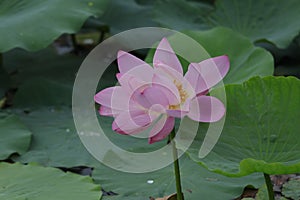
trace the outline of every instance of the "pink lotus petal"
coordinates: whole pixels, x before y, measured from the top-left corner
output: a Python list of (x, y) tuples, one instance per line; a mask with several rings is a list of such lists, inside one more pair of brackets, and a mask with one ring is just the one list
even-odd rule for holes
[(171, 105), (175, 105), (180, 103), (180, 95), (178, 89), (174, 83), (169, 79), (165, 77), (158, 74), (154, 74), (152, 84), (160, 89), (165, 95), (168, 99), (168, 104)]
[(153, 62), (154, 64), (158, 63), (162, 63), (176, 70), (178, 73), (183, 74), (183, 70), (181, 65), (177, 57), (169, 43), (167, 39), (165, 38), (163, 38), (160, 42), (156, 50), (154, 55)]
[(122, 87), (117, 86), (116, 87), (112, 87), (106, 88), (102, 90), (94, 96), (94, 100), (99, 104), (103, 105), (107, 107), (111, 107), (111, 103), (113, 94), (117, 92), (118, 91), (123, 93), (122, 89), (120, 88)]
[(155, 68), (155, 71), (154, 78), (156, 74), (160, 74), (159, 75), (164, 77), (167, 79), (168, 79), (175, 84), (176, 83), (177, 85), (181, 85), (183, 90), (184, 89), (187, 92), (189, 96), (195, 96), (196, 94), (193, 88), (189, 82), (184, 78), (182, 74), (180, 74), (175, 70), (171, 68), (166, 65), (162, 64), (158, 64), (157, 66), (159, 67)]
[(182, 110), (176, 109), (178, 110), (173, 109), (169, 109), (167, 110), (166, 111), (166, 112), (169, 116), (177, 118), (182, 118), (186, 116), (189, 112), (184, 110)]
[(161, 115), (166, 113), (166, 111), (165, 107), (162, 107), (164, 106), (157, 104), (152, 105), (148, 110), (148, 113), (151, 119), (152, 122), (153, 120), (153, 122)]
[(178, 81), (182, 81), (183, 79), (183, 75), (173, 68), (163, 63), (159, 62), (158, 63), (154, 63), (154, 67), (155, 67), (154, 69), (156, 73), (157, 74), (161, 74), (167, 78), (168, 78), (172, 81), (176, 80)]
[(198, 96), (190, 101), (190, 111), (187, 116), (193, 120), (201, 122), (215, 122), (219, 120), (224, 116), (225, 112), (225, 108), (222, 102), (218, 99), (214, 97), (210, 96)]
[(162, 106), (165, 107), (169, 105), (169, 101), (167, 96), (166, 95), (160, 88), (161, 87), (152, 86), (148, 86), (150, 87), (146, 87), (143, 91), (138, 91), (134, 92), (131, 98), (134, 101), (145, 108), (149, 109), (152, 106), (157, 104)]
[[(118, 80), (120, 84), (121, 84), (123, 88), (129, 92), (127, 93), (132, 93), (136, 91), (137, 90), (141, 91), (146, 87), (152, 84), (150, 80), (146, 81), (144, 78), (144, 80), (142, 80), (133, 75), (127, 73), (121, 76), (118, 76)], [(147, 78), (146, 79), (152, 79), (152, 75)]]
[(117, 79), (119, 80), (121, 78), (122, 74), (121, 73), (117, 73), (116, 76)]
[(127, 81), (128, 77), (122, 82), (122, 77), (126, 75), (130, 76), (129, 77), (133, 77), (141, 82), (151, 82), (154, 71), (152, 67), (150, 65), (136, 57), (128, 53), (123, 51), (119, 51), (118, 54), (118, 65), (120, 73), (116, 75), (121, 85), (126, 85), (126, 79)]
[(177, 118), (182, 118), (186, 116), (189, 112), (189, 104), (185, 104), (183, 105), (179, 105), (179, 108), (175, 109), (167, 109), (166, 112), (169, 116)]
[(120, 113), (120, 111), (111, 109), (111, 108), (104, 106), (100, 106), (99, 113), (100, 115), (105, 116), (110, 116), (112, 117)]
[(154, 70), (151, 66), (147, 64), (142, 64), (144, 65), (141, 65), (134, 67), (125, 73), (120, 73), (119, 78), (120, 78), (125, 75), (130, 75), (142, 81), (149, 82), (151, 82), (154, 71)]
[[(141, 87), (147, 85), (147, 84), (151, 84), (154, 72), (154, 69), (149, 65), (144, 62), (143, 63), (143, 64), (136, 66), (134, 66), (130, 69), (125, 72), (125, 70), (121, 73), (117, 74), (118, 82), (119, 80), (120, 85), (124, 87), (124, 89), (131, 93), (139, 88), (141, 89)], [(121, 59), (120, 62), (122, 62)]]
[(149, 144), (160, 141), (167, 137), (170, 134), (174, 127), (175, 123), (175, 119), (172, 117), (168, 117), (165, 115), (154, 125), (149, 134), (149, 138), (148, 140)]
[(189, 66), (187, 73), (185, 74), (185, 78), (187, 79), (194, 89), (197, 94), (205, 91), (209, 89), (215, 85), (222, 80), (229, 70), (229, 61), (228, 57), (224, 55), (225, 56), (221, 56), (208, 59), (203, 61), (199, 63), (191, 63)]
[(117, 110), (124, 110), (128, 109), (129, 101), (129, 94), (123, 88), (119, 86), (114, 86), (116, 87), (110, 87), (103, 90), (96, 94), (94, 97), (95, 102), (104, 106), (110, 108)]
[(146, 66), (148, 65), (151, 69), (151, 66), (146, 63), (142, 60), (124, 51), (119, 50), (117, 58), (119, 70), (121, 74), (125, 74), (126, 73), (132, 69), (136, 67), (142, 66)]
[(197, 94), (197, 96), (207, 95), (209, 91), (210, 90), (206, 90), (204, 91), (203, 91)]
[[(170, 116), (177, 118), (182, 118), (186, 116), (189, 112), (190, 107), (190, 103), (191, 99), (189, 98), (188, 98), (185, 103), (177, 105), (173, 105), (169, 106), (169, 109), (166, 110), (166, 113)], [(170, 108), (172, 107), (173, 107), (175, 108)]]
[(151, 117), (146, 113), (142, 111), (132, 111), (128, 112), (123, 112), (116, 116), (114, 121), (112, 125), (112, 129), (117, 132), (121, 134), (134, 134), (139, 133), (147, 129), (148, 127), (151, 123)]

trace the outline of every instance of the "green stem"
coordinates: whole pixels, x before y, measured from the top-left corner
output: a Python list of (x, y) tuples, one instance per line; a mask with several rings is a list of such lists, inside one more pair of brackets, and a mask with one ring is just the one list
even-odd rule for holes
[(174, 165), (174, 169), (176, 181), (177, 199), (178, 200), (184, 200), (184, 197), (182, 191), (181, 184), (180, 171), (179, 167), (178, 154), (175, 141), (174, 139), (175, 137), (175, 130), (174, 128), (170, 135), (170, 140), (172, 145), (173, 155)]
[(265, 183), (266, 183), (268, 192), (269, 200), (275, 200), (273, 188), (273, 185), (271, 181), (270, 176), (269, 174), (264, 173)]

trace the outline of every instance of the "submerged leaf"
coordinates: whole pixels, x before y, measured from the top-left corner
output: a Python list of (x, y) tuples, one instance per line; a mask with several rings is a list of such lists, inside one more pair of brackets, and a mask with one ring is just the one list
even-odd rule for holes
[(291, 179), (293, 180), (289, 180), (287, 183), (286, 182), (283, 186), (282, 192), (285, 197), (291, 198), (297, 200), (295, 199), (300, 199), (300, 179)]

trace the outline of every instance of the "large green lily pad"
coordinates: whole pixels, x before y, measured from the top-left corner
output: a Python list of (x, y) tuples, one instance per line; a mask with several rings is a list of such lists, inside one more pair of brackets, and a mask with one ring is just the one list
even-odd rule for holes
[(62, 1), (58, 0), (48, 0), (44, 1), (34, 0), (29, 1), (9, 0), (2, 0), (0, 4), (0, 33), (1, 37), (0, 46), (0, 52), (4, 52), (16, 47), (19, 47), (28, 50), (35, 51), (46, 47), (54, 40), (63, 33), (73, 33), (79, 30), (84, 22), (89, 16), (96, 15), (101, 15), (106, 6), (106, 0), (101, 0), (97, 1), (91, 0), (80, 0), (76, 1), (70, 0), (66, 0)]
[[(13, 160), (25, 163), (32, 162), (37, 162), (47, 166), (65, 167), (86, 166), (94, 167), (99, 164), (88, 152), (81, 142), (74, 125), (71, 109), (70, 107), (59, 106), (45, 107), (37, 106), (35, 107), (30, 107), (28, 113), (24, 113), (22, 109), (18, 110), (14, 110), (15, 112), (25, 124), (29, 127), (33, 134), (33, 140), (28, 151), (21, 156), (13, 156)], [(165, 144), (167, 142), (158, 143), (154, 145), (148, 145), (148, 141), (147, 138), (143, 139), (121, 135), (113, 132), (111, 126), (112, 118), (102, 117), (100, 122), (102, 128), (109, 139), (116, 145), (126, 150), (136, 152), (145, 152), (152, 151)], [(26, 107), (23, 109), (27, 110), (28, 108)]]
[[(131, 174), (112, 170), (107, 168), (95, 169), (92, 175), (96, 182), (99, 182), (106, 191), (112, 191), (118, 194), (117, 196), (108, 196), (103, 199), (108, 200), (121, 200), (146, 199), (151, 196), (156, 198), (167, 196), (176, 192), (173, 164), (169, 166), (154, 172), (142, 174)], [(190, 200), (207, 199), (215, 200), (224, 199), (233, 199), (241, 195), (244, 187), (248, 185), (252, 185), (258, 188), (263, 181), (257, 174), (241, 178), (230, 178), (210, 172), (204, 168), (195, 163), (185, 156), (183, 156), (180, 161), (183, 191), (186, 199)]]
[[(189, 1), (177, 0), (176, 1), (164, 0), (156, 5), (155, 10), (155, 19), (161, 24), (167, 27), (179, 30), (188, 29), (197, 30), (202, 29), (206, 29), (218, 26), (228, 27), (248, 37), (253, 41), (259, 41), (266, 40), (275, 44), (281, 48), (286, 48), (298, 34), (300, 30), (300, 23), (299, 19), (300, 15), (299, 11), (300, 7), (300, 2), (297, 0), (280, 1), (282, 0), (262, 0), (258, 2), (254, 0), (247, 0), (243, 1), (235, 0), (216, 0), (214, 9), (208, 6), (203, 8), (203, 4), (197, 2), (196, 7), (194, 2)], [(180, 10), (180, 14), (178, 14), (178, 10)], [(172, 9), (169, 9), (171, 5)]]
[(206, 17), (209, 13), (213, 11), (213, 6), (203, 2), (204, 1), (197, 1), (175, 0), (163, 0), (161, 1), (157, 1), (153, 10), (154, 14), (154, 20), (163, 26), (177, 30), (203, 30), (211, 27), (207, 25), (207, 21)]
[(70, 173), (64, 173), (58, 169), (38, 166), (33, 164), (23, 165), (19, 163), (12, 164), (4, 163), (0, 163), (0, 199), (21, 200), (19, 199), (42, 200), (51, 200), (55, 199), (60, 200), (83, 200), (81, 199), (98, 200), (101, 198), (101, 190), (99, 185), (94, 184), (91, 178)]
[[(230, 68), (229, 72), (223, 80), (225, 84), (232, 83), (241, 83), (254, 76), (262, 76), (273, 75), (274, 67), (273, 59), (270, 53), (263, 49), (253, 45), (249, 39), (227, 28), (216, 28), (206, 31), (187, 31), (182, 32), (199, 43), (207, 52), (198, 52), (187, 43), (187, 44), (181, 41), (181, 37), (176, 35), (172, 36), (168, 39), (175, 52), (181, 52), (189, 62), (199, 62), (208, 58), (217, 56), (224, 55), (228, 55), (230, 62)], [(147, 62), (152, 63), (154, 52), (153, 48), (149, 53), (146, 59)], [(188, 67), (188, 62), (182, 59), (181, 60), (185, 72)]]
[(300, 7), (300, 2), (297, 0), (280, 1), (282, 0), (263, 0), (258, 2), (254, 0), (241, 1), (235, 0), (218, 0), (216, 3), (216, 11), (208, 17), (209, 23), (214, 26), (226, 26), (252, 39), (252, 41), (267, 40), (275, 44), (281, 48), (287, 47), (298, 34), (300, 30), (300, 23), (299, 19), (300, 15), (299, 11)]
[(77, 71), (80, 66), (81, 62), (83, 61), (83, 57), (74, 55), (73, 54), (59, 55), (55, 52), (54, 48), (48, 47), (48, 48), (35, 52), (28, 52), (24, 50), (20, 49), (15, 49), (11, 51), (7, 52), (3, 54), (3, 66), (6, 71), (11, 74), (11, 78), (13, 82), (15, 87), (23, 83), (28, 80), (39, 78), (45, 78), (58, 83), (68, 84), (72, 87)]
[(0, 160), (3, 160), (7, 158), (12, 154), (16, 153), (20, 154), (24, 154), (28, 149), (30, 144), (31, 138), (31, 131), (21, 122), (17, 116), (13, 114), (9, 114), (4, 112), (0, 112), (0, 138), (1, 136), (0, 145)]
[[(189, 154), (195, 161), (213, 171), (230, 176), (243, 176), (255, 172), (262, 172), (268, 174), (283, 174), (296, 173), (300, 171), (300, 142), (299, 138), (300, 100), (300, 80), (293, 77), (268, 77), (262, 78), (256, 77), (240, 85), (229, 85), (225, 86), (227, 99), (227, 111), (225, 124), (221, 135), (215, 147), (205, 158), (201, 159), (198, 156), (200, 147), (204, 138), (207, 125), (201, 124), (195, 141), (189, 150)], [(216, 89), (211, 93), (218, 96), (220, 89)]]
[(76, 132), (72, 116), (71, 109), (67, 107), (62, 107), (55, 106), (51, 107), (48, 107), (32, 109), (29, 113), (25, 113), (21, 110), (15, 111), (23, 122), (32, 130), (33, 138), (29, 151), (21, 156), (16, 156), (12, 158), (16, 161), (19, 161), (24, 163), (33, 162), (37, 162), (43, 165), (50, 166), (63, 167), (86, 166), (91, 166), (94, 162), (94, 160), (83, 146)]
[(126, 0), (128, 1), (120, 0), (110, 0), (104, 13), (100, 20), (107, 24), (110, 28), (110, 30), (113, 34), (128, 30), (135, 28), (144, 27), (150, 27), (157, 26), (157, 24), (152, 18), (152, 12), (154, 6), (140, 3), (135, 0)]
[(60, 105), (70, 106), (71, 104), (72, 87), (69, 85), (60, 83), (46, 79), (42, 78), (34, 78), (31, 80), (29, 80), (20, 86), (18, 91), (16, 94), (13, 102), (15, 107), (29, 108)]
[(58, 56), (53, 48), (47, 48), (37, 52), (27, 52), (24, 50), (19, 49), (13, 50), (4, 54), (4, 64), (5, 70), (12, 74), (11, 77), (13, 87), (19, 87), (19, 88), (13, 100), (14, 107), (26, 107), (33, 106), (31, 107), (60, 105), (71, 105), (71, 96), (73, 84), (77, 71), (83, 59), (83, 57), (72, 55), (73, 54)]

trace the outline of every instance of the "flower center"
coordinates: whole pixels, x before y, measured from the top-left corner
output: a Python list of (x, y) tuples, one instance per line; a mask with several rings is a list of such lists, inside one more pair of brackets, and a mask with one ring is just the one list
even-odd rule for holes
[(188, 97), (188, 93), (184, 90), (182, 84), (176, 80), (174, 80), (174, 83), (177, 88), (179, 92), (180, 98), (180, 102), (182, 103), (175, 105), (171, 105), (170, 104), (169, 109), (174, 109), (172, 110), (179, 109), (180, 109), (180, 105), (184, 103)]

